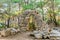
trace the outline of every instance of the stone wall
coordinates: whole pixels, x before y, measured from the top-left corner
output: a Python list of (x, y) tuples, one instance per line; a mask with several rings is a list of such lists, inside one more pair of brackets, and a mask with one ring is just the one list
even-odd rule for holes
[(34, 16), (33, 19), (33, 21), (35, 24), (36, 29), (42, 30), (43, 26), (46, 27), (45, 25), (47, 24), (43, 22), (45, 21), (42, 20), (42, 18), (38, 12), (34, 10), (27, 10), (21, 15), (20, 16), (20, 26), (23, 27), (28, 27), (29, 18), (32, 14)]

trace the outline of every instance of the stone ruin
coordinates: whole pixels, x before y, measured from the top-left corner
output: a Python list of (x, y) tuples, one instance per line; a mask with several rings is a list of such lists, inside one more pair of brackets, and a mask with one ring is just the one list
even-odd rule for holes
[(42, 31), (47, 30), (47, 31), (50, 30), (49, 26), (43, 21), (41, 16), (37, 11), (33, 10), (27, 10), (25, 11), (24, 12), (24, 13), (20, 15), (19, 19), (20, 21), (19, 20), (20, 26), (20, 28), (28, 28), (29, 17), (32, 15), (33, 15), (33, 20), (32, 20), (34, 23), (37, 31), (38, 30), (42, 30), (40, 31), (44, 30)]

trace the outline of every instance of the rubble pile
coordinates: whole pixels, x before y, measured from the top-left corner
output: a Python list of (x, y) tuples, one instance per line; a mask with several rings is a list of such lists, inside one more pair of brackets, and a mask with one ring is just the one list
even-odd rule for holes
[[(33, 22), (34, 22), (35, 26), (36, 27), (36, 30), (31, 33), (35, 36), (35, 38), (42, 38), (43, 35), (46, 38), (48, 36), (50, 38), (48, 34), (50, 33), (51, 29), (48, 24), (46, 24), (46, 22), (43, 21), (41, 15), (37, 11), (34, 10), (27, 10), (20, 16), (20, 25), (22, 29), (24, 28), (24, 31), (25, 31), (25, 29), (27, 30), (26, 28), (28, 28), (29, 26), (28, 26), (29, 18), (30, 16), (33, 15)], [(36, 31), (36, 30), (38, 30)], [(24, 27), (25, 27), (25, 28)]]
[(54, 28), (50, 33), (50, 38), (53, 39), (57, 39), (58, 40), (59, 39), (60, 40), (60, 32), (58, 30), (54, 30)]
[(17, 33), (21, 31), (19, 29), (11, 28), (6, 28), (8, 29), (4, 29), (0, 31), (0, 37), (7, 37), (8, 36), (17, 34)]

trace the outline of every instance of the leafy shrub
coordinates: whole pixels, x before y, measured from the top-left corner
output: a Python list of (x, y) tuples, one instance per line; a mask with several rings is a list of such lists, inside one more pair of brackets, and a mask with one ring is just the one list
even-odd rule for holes
[(0, 28), (5, 28), (6, 25), (4, 23), (0, 23)]

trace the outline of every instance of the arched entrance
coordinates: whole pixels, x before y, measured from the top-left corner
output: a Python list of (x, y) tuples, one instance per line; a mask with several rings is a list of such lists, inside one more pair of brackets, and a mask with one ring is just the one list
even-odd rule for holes
[[(22, 27), (26, 27), (28, 31), (29, 30), (31, 30), (29, 29), (34, 30), (35, 30), (39, 28), (40, 26), (41, 28), (42, 23), (42, 19), (39, 13), (34, 10), (29, 10), (25, 11), (21, 16), (20, 14), (20, 20), (19, 18), (20, 22), (20, 26)], [(32, 29), (31, 27), (32, 25)], [(35, 29), (35, 27), (36, 27), (36, 28)]]

